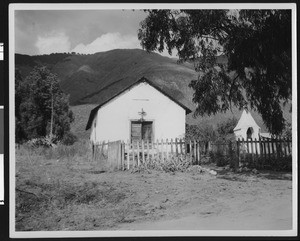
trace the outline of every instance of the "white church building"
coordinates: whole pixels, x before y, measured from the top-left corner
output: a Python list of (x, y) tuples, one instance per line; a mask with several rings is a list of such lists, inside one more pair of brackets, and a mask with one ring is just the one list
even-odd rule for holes
[(128, 78), (118, 81), (105, 88), (99, 92), (98, 106), (91, 111), (86, 127), (86, 131), (91, 128), (90, 139), (93, 144), (100, 143), (104, 141), (116, 141), (120, 140), (127, 141), (134, 141), (139, 140), (150, 141), (155, 141), (158, 139), (183, 138), (185, 134), (186, 115), (192, 112), (190, 109), (161, 88), (155, 83), (143, 77), (136, 80)]

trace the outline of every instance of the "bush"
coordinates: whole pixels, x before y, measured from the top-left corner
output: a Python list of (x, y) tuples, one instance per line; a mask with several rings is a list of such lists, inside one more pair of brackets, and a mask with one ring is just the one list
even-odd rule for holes
[(51, 138), (46, 137), (42, 137), (40, 138), (35, 138), (30, 140), (26, 142), (26, 146), (27, 144), (28, 146), (33, 148), (40, 147), (48, 147), (46, 148), (53, 147), (54, 145), (54, 143), (49, 139)]
[(210, 156), (211, 162), (215, 163), (216, 165), (220, 167), (225, 166), (231, 164), (231, 158), (228, 156), (223, 154), (222, 152), (218, 151), (216, 152), (210, 152)]
[(264, 166), (263, 168), (272, 170), (277, 171), (292, 171), (292, 157), (290, 154), (290, 156), (275, 158), (277, 157), (270, 159), (272, 160), (267, 160), (264, 162)]
[(73, 133), (69, 132), (67, 132), (64, 136), (62, 140), (62, 144), (65, 145), (73, 145), (78, 139)]
[(174, 172), (178, 171), (183, 172), (187, 170), (192, 164), (187, 156), (175, 156), (175, 155), (168, 159), (155, 158), (151, 158), (144, 163), (140, 163), (140, 166), (136, 167), (132, 169), (132, 172), (141, 172), (145, 171), (150, 172), (150, 170), (155, 170), (167, 172)]
[(234, 117), (232, 118), (227, 120), (223, 122), (218, 124), (217, 127), (218, 140), (228, 141), (228, 140), (232, 141), (235, 140), (235, 136), (234, 131), (233, 131), (238, 122), (238, 120)]
[(206, 142), (210, 141), (214, 141), (217, 139), (217, 135), (212, 125), (190, 125), (186, 124), (186, 132), (185, 139), (189, 141), (190, 140), (196, 140)]

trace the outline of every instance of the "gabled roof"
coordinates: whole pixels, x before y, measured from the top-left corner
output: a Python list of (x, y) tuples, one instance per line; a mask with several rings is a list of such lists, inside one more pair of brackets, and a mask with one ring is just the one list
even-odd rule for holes
[(256, 127), (260, 128), (257, 124), (256, 122), (249, 111), (244, 109), (242, 113), (241, 117), (238, 122), (235, 128), (234, 127), (234, 131), (236, 131), (240, 129), (245, 129), (249, 127)]
[(125, 91), (142, 82), (146, 82), (147, 83), (153, 87), (173, 101), (183, 108), (186, 112), (186, 114), (188, 114), (192, 112), (189, 108), (174, 98), (155, 83), (144, 77), (140, 78), (141, 79), (126, 78), (119, 80), (105, 87), (99, 91), (98, 90), (99, 97), (98, 101), (99, 105), (93, 109), (91, 110), (89, 118), (86, 126), (86, 130), (88, 130), (91, 126), (94, 118), (98, 110), (105, 104), (119, 95)]

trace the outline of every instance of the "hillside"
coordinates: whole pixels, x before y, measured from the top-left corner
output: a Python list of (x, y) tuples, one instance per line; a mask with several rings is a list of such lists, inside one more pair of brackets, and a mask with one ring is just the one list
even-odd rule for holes
[[(60, 81), (61, 88), (70, 95), (70, 101), (76, 120), (71, 129), (80, 136), (88, 137), (88, 133), (84, 131), (87, 120), (91, 109), (96, 106), (99, 95), (101, 89), (116, 82), (122, 82), (122, 79), (145, 77), (153, 81), (174, 98), (178, 100), (193, 110), (195, 106), (192, 102), (193, 91), (188, 86), (191, 80), (197, 78), (197, 74), (194, 70), (193, 64), (188, 63), (182, 64), (178, 64), (176, 59), (165, 57), (155, 53), (148, 53), (142, 50), (136, 49), (118, 49), (109, 51), (86, 55), (70, 53), (59, 53), (47, 55), (32, 56), (16, 54), (15, 58), (17, 67), (24, 79), (30, 72), (35, 65), (45, 65), (49, 67), (51, 71), (57, 74)], [(193, 118), (192, 113), (187, 116), (187, 124), (209, 124), (215, 126), (219, 123), (233, 117), (239, 118), (242, 112), (235, 107), (232, 111), (211, 116)], [(251, 111), (254, 118), (261, 127), (263, 132), (267, 131), (259, 114), (255, 112)], [(287, 106), (284, 110), (284, 115), (288, 120), (292, 120)], [(220, 57), (219, 62), (227, 61), (224, 57)]]
[[(178, 64), (176, 60), (153, 53), (148, 53), (142, 50), (135, 49), (133, 50), (122, 49), (112, 50), (113, 51), (101, 52), (92, 55), (64, 54), (56, 54), (44, 56), (29, 56), (16, 54), (16, 66), (20, 71), (22, 76), (25, 77), (35, 65), (39, 65), (43, 64), (48, 66), (53, 72), (57, 74), (60, 80), (60, 84), (63, 90), (70, 95), (70, 101), (72, 105), (95, 103), (97, 102), (97, 93), (104, 87), (115, 82), (127, 77), (139, 78), (144, 76), (154, 81), (167, 92), (187, 105), (191, 105), (191, 99), (187, 96), (192, 96), (192, 92), (188, 85), (191, 80), (197, 77), (192, 64)], [(89, 98), (84, 97), (89, 96)]]

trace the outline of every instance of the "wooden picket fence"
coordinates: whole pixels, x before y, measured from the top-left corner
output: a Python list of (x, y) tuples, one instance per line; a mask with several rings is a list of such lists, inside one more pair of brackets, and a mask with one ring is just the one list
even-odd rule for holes
[(239, 163), (244, 162), (252, 162), (254, 166), (258, 167), (263, 168), (266, 163), (270, 165), (280, 159), (288, 158), (292, 156), (292, 141), (288, 139), (258, 139), (238, 139), (236, 142), (237, 158), (238, 156)]
[(129, 169), (133, 166), (137, 166), (150, 160), (154, 160), (163, 162), (175, 156), (179, 156), (184, 157), (189, 159), (192, 164), (199, 164), (202, 157), (208, 154), (208, 148), (206, 143), (194, 140), (185, 142), (183, 139), (167, 139), (165, 140), (158, 140), (155, 142), (143, 141), (129, 142), (123, 143), (124, 147), (124, 161), (126, 164), (126, 168)]
[(275, 139), (265, 140), (247, 139), (249, 140), (239, 139), (234, 142), (205, 142), (197, 140), (192, 140), (186, 141), (182, 139), (167, 139), (154, 142), (144, 141), (126, 142), (122, 141), (108, 142), (103, 142), (93, 146), (93, 160), (101, 160), (106, 162), (110, 169), (130, 169), (139, 165), (146, 163), (150, 160), (155, 161), (164, 162), (175, 156), (179, 156), (189, 160), (193, 164), (201, 164), (203, 159), (207, 160), (211, 153), (218, 153), (236, 160), (235, 166), (237, 166), (241, 163), (250, 161), (257, 164), (263, 164), (269, 160), (278, 158), (291, 156), (292, 150), (292, 144), (291, 140)]
[[(138, 141), (132, 142), (128, 141), (126, 142), (122, 141), (116, 142), (103, 142), (93, 146), (93, 160), (99, 160), (110, 159), (109, 163), (114, 166), (118, 169), (129, 169), (133, 167), (139, 166), (143, 163), (145, 163), (151, 159), (152, 160), (164, 162), (165, 161), (172, 157), (177, 156), (188, 158), (191, 163), (196, 164), (200, 164), (201, 158), (208, 156), (210, 143), (193, 140), (194, 141), (187, 141), (187, 142), (182, 139), (175, 139), (158, 140), (155, 142), (143, 141)], [(115, 151), (109, 151), (113, 149), (121, 154), (117, 156), (118, 160), (116, 160), (116, 155), (112, 153)], [(120, 147), (118, 147), (114, 144), (117, 142)]]

